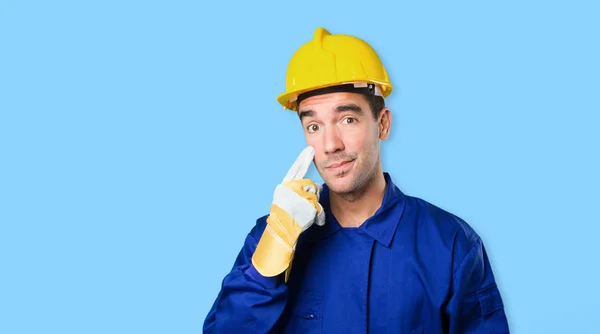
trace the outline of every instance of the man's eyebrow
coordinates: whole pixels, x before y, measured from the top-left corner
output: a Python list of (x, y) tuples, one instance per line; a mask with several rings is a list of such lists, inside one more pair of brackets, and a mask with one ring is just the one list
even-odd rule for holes
[[(338, 105), (335, 109), (336, 112), (341, 112), (350, 111), (358, 115), (363, 115), (364, 113), (361, 107), (356, 104), (352, 103), (348, 104)], [(303, 117), (313, 117), (315, 114), (314, 110), (310, 109), (305, 109), (307, 110), (299, 110), (298, 114), (301, 121)]]
[(314, 111), (309, 109), (307, 110), (302, 110), (298, 112), (298, 114), (301, 121), (303, 117), (310, 117), (314, 116)]
[(356, 104), (342, 104), (344, 105), (340, 105), (335, 108), (335, 111), (339, 112), (350, 111), (354, 113), (359, 115), (363, 115), (364, 113), (361, 108), (361, 107)]

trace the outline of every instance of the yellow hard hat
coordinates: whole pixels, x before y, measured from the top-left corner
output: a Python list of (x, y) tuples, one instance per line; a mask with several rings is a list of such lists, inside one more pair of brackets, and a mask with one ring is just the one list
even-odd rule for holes
[[(392, 92), (392, 86), (385, 69), (379, 57), (373, 48), (363, 40), (353, 36), (338, 34), (332, 35), (326, 29), (319, 27), (314, 33), (314, 38), (300, 47), (293, 55), (287, 69), (286, 76), (286, 91), (277, 96), (277, 100), (285, 108), (297, 111), (298, 95), (325, 88), (342, 87), (355, 87), (359, 90), (365, 90), (386, 97)], [(335, 91), (352, 91), (343, 88)]]

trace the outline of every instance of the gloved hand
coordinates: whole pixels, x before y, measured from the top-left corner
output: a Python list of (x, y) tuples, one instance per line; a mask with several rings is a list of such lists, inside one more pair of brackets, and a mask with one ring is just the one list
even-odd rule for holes
[(323, 226), (325, 222), (325, 214), (322, 207), (318, 201), (322, 186), (304, 178), (314, 157), (314, 149), (309, 146), (303, 150), (294, 163), (281, 183), (276, 187), (265, 230), (252, 257), (252, 262), (257, 271), (262, 275), (266, 277), (276, 276), (286, 270), (290, 266), (298, 237), (313, 224)]

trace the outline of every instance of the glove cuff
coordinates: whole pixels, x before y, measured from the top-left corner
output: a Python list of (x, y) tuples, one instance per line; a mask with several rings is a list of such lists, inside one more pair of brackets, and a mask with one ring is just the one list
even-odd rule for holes
[(276, 276), (286, 270), (290, 265), (294, 251), (295, 244), (302, 230), (285, 211), (273, 204), (271, 210), (271, 214), (267, 219), (267, 225), (252, 257), (252, 262), (257, 271), (262, 275), (266, 277), (271, 277)]

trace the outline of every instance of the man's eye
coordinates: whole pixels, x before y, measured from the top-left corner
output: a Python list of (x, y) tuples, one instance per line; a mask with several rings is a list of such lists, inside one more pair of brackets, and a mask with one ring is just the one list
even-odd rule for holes
[(351, 117), (347, 117), (349, 118), (344, 118), (346, 119), (342, 120), (348, 124), (354, 123), (357, 120)]
[(309, 132), (314, 132), (318, 131), (319, 127), (319, 126), (315, 124), (312, 124), (307, 127), (307, 128)]

